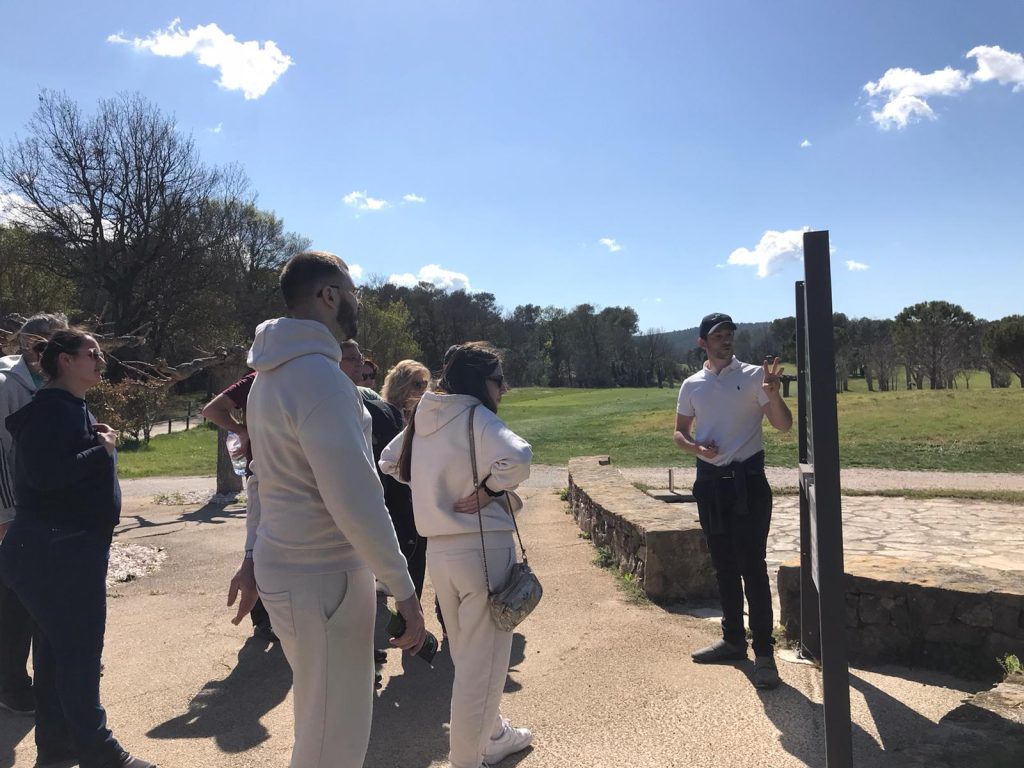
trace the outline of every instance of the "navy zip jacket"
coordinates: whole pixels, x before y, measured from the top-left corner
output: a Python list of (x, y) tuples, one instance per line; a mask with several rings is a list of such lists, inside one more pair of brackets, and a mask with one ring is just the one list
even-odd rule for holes
[(83, 400), (60, 388), (45, 388), (38, 391), (31, 402), (8, 417), (5, 423), (15, 442), (15, 480), (16, 520), (97, 532), (109, 536), (120, 519), (121, 493), (117, 475), (116, 452), (110, 457), (96, 435), (94, 417)]

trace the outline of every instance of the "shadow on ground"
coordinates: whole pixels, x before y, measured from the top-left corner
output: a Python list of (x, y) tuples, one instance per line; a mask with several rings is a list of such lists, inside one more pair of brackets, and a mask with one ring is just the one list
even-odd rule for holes
[(151, 729), (146, 735), (158, 739), (182, 739), (213, 738), (220, 749), (228, 753), (239, 753), (258, 745), (270, 737), (261, 719), (284, 700), (291, 686), (291, 672), (279, 644), (271, 644), (251, 636), (240, 650), (237, 664), (226, 678), (207, 682), (189, 703), (188, 711)]
[[(909, 764), (907, 755), (916, 745), (908, 741), (907, 734), (927, 733), (935, 727), (933, 723), (909, 707), (850, 671), (850, 692), (858, 691), (862, 695), (878, 732), (878, 739), (855, 723), (851, 726), (854, 764), (862, 768), (906, 768)], [(804, 693), (783, 682), (777, 690), (758, 692), (766, 714), (780, 732), (779, 742), (788, 752), (810, 768), (825, 768), (825, 731), (823, 706), (808, 699)], [(928, 677), (929, 673), (916, 674), (905, 674), (908, 679)]]
[(34, 727), (34, 720), (32, 716), (18, 715), (3, 710), (0, 714), (0, 768), (12, 768), (15, 764), (15, 749), (18, 745)]
[[(449, 745), (448, 725), (454, 670), (447, 643), (443, 643), (431, 666), (420, 659), (403, 654), (400, 661), (400, 672), (389, 668), (391, 676), (376, 696), (370, 742), (364, 768), (428, 768), (432, 762), (447, 760)], [(509, 693), (522, 687), (513, 676), (525, 658), (526, 639), (521, 633), (514, 633), (509, 673), (504, 690)], [(504, 760), (501, 766), (511, 768), (529, 754), (529, 750)], [(393, 654), (387, 665), (393, 664), (397, 655)]]

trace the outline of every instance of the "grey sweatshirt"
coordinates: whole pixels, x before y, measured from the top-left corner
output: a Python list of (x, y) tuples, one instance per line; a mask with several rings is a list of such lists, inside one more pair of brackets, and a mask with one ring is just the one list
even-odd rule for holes
[(15, 460), (12, 437), (4, 424), (6, 417), (28, 404), (37, 390), (37, 386), (28, 367), (20, 355), (0, 357), (0, 524), (12, 521), (15, 516), (14, 493), (14, 464)]

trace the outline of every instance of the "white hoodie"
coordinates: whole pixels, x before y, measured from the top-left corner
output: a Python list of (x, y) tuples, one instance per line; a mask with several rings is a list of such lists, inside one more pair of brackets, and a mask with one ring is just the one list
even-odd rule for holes
[(259, 482), (260, 515), (255, 557), (297, 573), (330, 573), (368, 566), (400, 601), (414, 594), (414, 587), (389, 516), (371, 452), (370, 420), (354, 385), (339, 368), (342, 350), (326, 326), (316, 321), (282, 318), (266, 321), (258, 327), (247, 363), (258, 372), (247, 401), (247, 422), (254, 457), (253, 466)]
[[(476, 397), (465, 395), (450, 395), (426, 392), (415, 410), (415, 433), (413, 439), (410, 482), (416, 527), (421, 536), (430, 537), (471, 533), (479, 536), (479, 524), (476, 514), (457, 513), (453, 510), (454, 502), (473, 493), (473, 483), (468, 431), (469, 409), (480, 402)], [(487, 407), (481, 405), (475, 410), (474, 429), (479, 480), (493, 491), (512, 490), (529, 477), (532, 449), (528, 443), (513, 432)], [(486, 532), (512, 531), (513, 523), (504, 505), (497, 500), (482, 508), (483, 527)], [(382, 471), (400, 480), (398, 463), (406, 434), (404, 430), (383, 450), (379, 464)]]
[(13, 440), (4, 423), (6, 417), (28, 404), (38, 388), (26, 363), (19, 354), (0, 358), (0, 524), (12, 521), (15, 516), (14, 489), (14, 459)]

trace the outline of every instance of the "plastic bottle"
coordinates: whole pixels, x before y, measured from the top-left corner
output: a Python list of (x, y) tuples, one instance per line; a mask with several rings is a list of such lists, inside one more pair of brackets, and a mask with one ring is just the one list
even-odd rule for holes
[(241, 476), (246, 474), (248, 462), (246, 455), (242, 453), (236, 456), (241, 449), (241, 441), (239, 437), (235, 432), (229, 431), (227, 434), (225, 444), (230, 457), (235, 474)]

